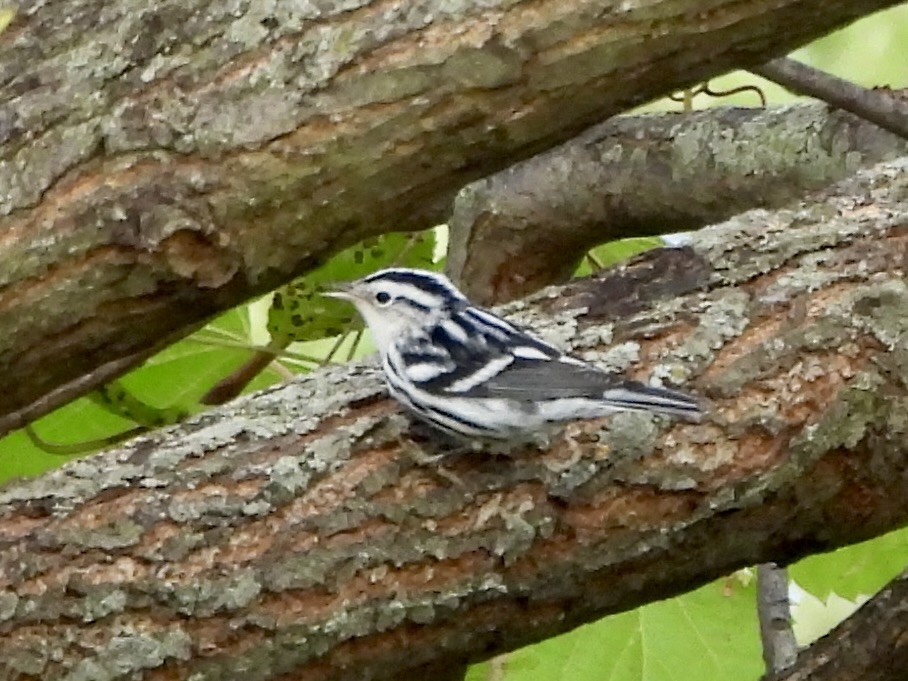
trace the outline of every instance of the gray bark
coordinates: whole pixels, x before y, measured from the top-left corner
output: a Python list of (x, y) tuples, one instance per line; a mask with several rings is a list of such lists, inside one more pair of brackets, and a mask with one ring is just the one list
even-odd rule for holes
[(796, 93), (817, 98), (845, 111), (850, 112), (881, 127), (904, 139), (908, 139), (908, 103), (901, 92), (893, 92), (887, 87), (868, 89), (791, 59), (775, 59), (751, 70), (755, 73)]
[(383, 2), (376, 0), (268, 3), (245, 0), (48, 0), (25, 3), (0, 43), (0, 365), (5, 394), (0, 410), (0, 435), (107, 380), (216, 313), (306, 271), (341, 247), (374, 233), (421, 228), (443, 218), (453, 194), (461, 185), (563, 141), (592, 123), (651, 98), (733, 68), (759, 64), (867, 13), (897, 4), (897, 0), (663, 0), (643, 4), (586, 0), (519, 0)]
[(757, 566), (757, 609), (764, 662), (768, 673), (780, 672), (791, 666), (797, 659), (798, 648), (792, 625), (789, 595), (789, 578), (787, 570), (773, 563), (765, 563)]
[(398, 407), (384, 396), (376, 367), (363, 365), (325, 370), (197, 417), (193, 421), (0, 490), (0, 676), (12, 679), (355, 679), (388, 679), (410, 671), (450, 668), (556, 634), (586, 621), (686, 590), (746, 564), (789, 561), (900, 527), (908, 520), (908, 441), (906, 429), (908, 370), (908, 159), (862, 173), (809, 203), (773, 212), (757, 210), (698, 233), (691, 248), (658, 250), (602, 277), (543, 292), (504, 311), (583, 357), (640, 379), (675, 382), (712, 400), (709, 417), (699, 424), (675, 423), (636, 413), (576, 424), (544, 451), (522, 450), (505, 459), (470, 453), (444, 460), (444, 476), (424, 461), (434, 446), (413, 437)]
[(908, 661), (908, 571), (906, 570), (831, 632), (802, 653), (794, 665), (781, 673), (765, 677), (765, 681), (898, 681), (905, 678)]
[(751, 207), (780, 207), (841, 179), (864, 167), (908, 153), (908, 142), (860, 119), (816, 103), (764, 109), (725, 108), (686, 113), (667, 113), (615, 118), (552, 150), (465, 187), (456, 198), (449, 223), (450, 237), (447, 272), (473, 300), (489, 304), (510, 300), (568, 279), (585, 253), (594, 246), (615, 239), (693, 230), (725, 219)]

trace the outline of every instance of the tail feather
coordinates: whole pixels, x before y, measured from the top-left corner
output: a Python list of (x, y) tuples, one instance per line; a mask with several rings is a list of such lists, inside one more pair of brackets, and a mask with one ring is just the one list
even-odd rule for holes
[(628, 381), (623, 386), (607, 390), (602, 394), (602, 398), (618, 408), (637, 411), (646, 411), (673, 416), (679, 416), (698, 421), (704, 414), (703, 404), (698, 398), (683, 392), (671, 389), (650, 386), (639, 382)]

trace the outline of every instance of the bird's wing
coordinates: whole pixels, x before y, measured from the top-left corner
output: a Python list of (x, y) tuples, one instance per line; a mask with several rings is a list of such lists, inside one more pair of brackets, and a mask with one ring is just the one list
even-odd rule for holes
[(482, 398), (505, 398), (525, 402), (534, 402), (570, 398), (585, 398), (622, 409), (650, 411), (697, 416), (701, 408), (698, 399), (679, 391), (651, 386), (608, 373), (582, 361), (565, 355), (556, 348), (485, 310), (470, 306), (430, 327), (425, 335), (413, 342), (401, 353), (408, 377), (422, 389), (439, 396)]
[[(524, 401), (532, 401), (571, 397), (600, 397), (606, 389), (621, 387), (624, 382), (580, 360), (564, 355), (561, 351), (532, 334), (511, 324), (488, 311), (474, 306), (461, 308), (453, 317), (470, 338), (468, 343), (445, 343), (451, 350), (451, 359), (457, 370), (451, 373), (445, 388), (445, 392), (478, 397), (503, 397)], [(445, 340), (436, 336), (435, 340)]]
[(529, 359), (514, 358), (508, 365), (473, 390), (471, 394), (480, 397), (503, 397), (521, 400), (537, 400), (576, 397), (600, 397), (606, 390), (619, 387), (623, 381), (591, 366), (573, 362), (569, 358)]
[(403, 353), (404, 364), (408, 367), (409, 378), (417, 382), (423, 389), (452, 396), (499, 397), (530, 401), (563, 397), (598, 396), (606, 389), (616, 386), (621, 381), (581, 361), (567, 356), (555, 347), (485, 310), (472, 306), (465, 306), (428, 328), (425, 334), (411, 343)]
[(472, 395), (486, 383), (514, 364), (522, 361), (547, 362), (561, 357), (561, 351), (485, 310), (466, 305), (454, 310), (427, 327), (422, 333), (404, 340), (397, 349), (402, 367), (408, 379), (423, 389), (435, 393), (446, 393), (452, 395)]
[(560, 399), (579, 398), (596, 402), (611, 408), (636, 411), (647, 411), (697, 419), (702, 415), (703, 407), (699, 399), (683, 392), (667, 388), (652, 386), (605, 372), (568, 357), (563, 356), (549, 361), (517, 360), (478, 387), (472, 395), (479, 397), (493, 397), (535, 402)]

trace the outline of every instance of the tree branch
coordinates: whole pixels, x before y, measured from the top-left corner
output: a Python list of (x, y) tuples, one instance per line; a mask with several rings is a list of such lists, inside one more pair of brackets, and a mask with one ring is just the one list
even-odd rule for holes
[(757, 611), (759, 620), (764, 662), (768, 673), (779, 672), (791, 666), (797, 658), (798, 647), (792, 626), (789, 596), (789, 579), (787, 570), (773, 563), (764, 563), (757, 566)]
[(827, 635), (802, 652), (794, 666), (779, 674), (765, 678), (769, 681), (898, 681), (905, 678), (905, 671), (908, 667), (908, 638), (905, 634), (908, 629), (908, 571), (905, 571)]
[(424, 0), (397, 5), (379, 0), (241, 5), (212, 0), (171, 0), (150, 6), (135, 0), (48, 0), (18, 14), (0, 40), (0, 245), (0, 372), (5, 388), (0, 435), (33, 419), (68, 396), (111, 378), (96, 368), (123, 357), (141, 357), (160, 339), (176, 337), (216, 313), (306, 271), (340, 248), (373, 233), (425, 227), (443, 218), (455, 191), (465, 183), (561, 142), (598, 120), (652, 98), (736, 67), (758, 65), (869, 12), (897, 4), (898, 0), (717, 0), (704, 10), (699, 0), (667, 0), (642, 4), (577, 0), (535, 0), (452, 3)]
[(451, 218), (448, 272), (473, 299), (488, 304), (512, 299), (568, 278), (585, 252), (596, 245), (614, 239), (691, 230), (723, 220), (748, 208), (782, 206), (853, 173), (857, 168), (908, 154), (908, 142), (865, 121), (818, 104), (761, 109), (720, 108), (688, 113), (649, 114), (612, 119), (559, 147), (464, 188), (455, 201)]
[(868, 89), (791, 59), (784, 58), (773, 60), (758, 67), (752, 68), (751, 71), (796, 93), (814, 97), (865, 119), (903, 138), (908, 140), (908, 101), (885, 89)]
[(702, 424), (682, 424), (633, 413), (574, 425), (546, 451), (519, 451), (506, 459), (468, 453), (443, 462), (459, 485), (420, 462), (433, 448), (410, 437), (407, 418), (383, 395), (375, 367), (336, 367), (238, 402), (120, 448), (0, 489), (0, 670), (5, 678), (164, 679), (380, 679), (477, 660), (564, 631), (585, 621), (684, 591), (740, 566), (793, 559), (888, 531), (908, 521), (908, 442), (904, 435), (908, 377), (908, 161), (875, 168), (796, 208), (754, 212), (697, 234), (691, 248), (658, 250), (618, 270), (512, 305), (511, 316), (599, 364), (641, 379), (678, 382), (712, 399), (711, 415)]

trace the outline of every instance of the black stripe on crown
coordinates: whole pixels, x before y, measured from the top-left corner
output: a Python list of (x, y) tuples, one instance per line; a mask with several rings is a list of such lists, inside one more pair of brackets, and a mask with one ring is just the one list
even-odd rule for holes
[(462, 293), (443, 275), (425, 271), (402, 268), (388, 268), (374, 273), (362, 279), (364, 283), (383, 282), (390, 282), (398, 284), (413, 286), (433, 295), (444, 301), (459, 302), (467, 300)]

